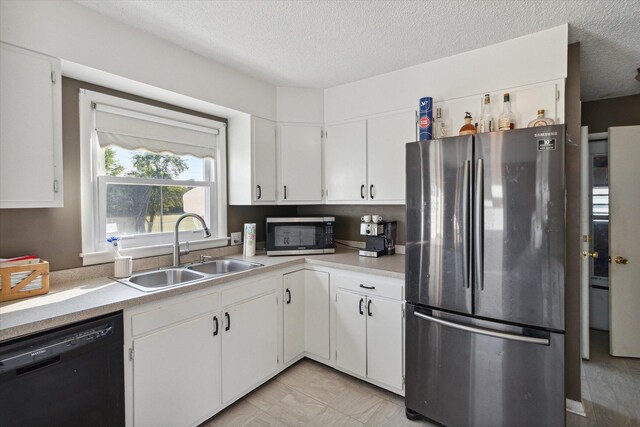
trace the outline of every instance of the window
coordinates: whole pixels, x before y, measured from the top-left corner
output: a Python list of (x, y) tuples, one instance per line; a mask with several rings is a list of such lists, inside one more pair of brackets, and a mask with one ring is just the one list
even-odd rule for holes
[(204, 240), (202, 225), (190, 218), (185, 219), (180, 226), (180, 242), (189, 241), (192, 250), (226, 245), (226, 124), (91, 91), (80, 91), (82, 220), (83, 265), (110, 261), (114, 257), (105, 239), (112, 236), (121, 237), (122, 253), (138, 257), (171, 253), (175, 225), (179, 216), (187, 212), (196, 213), (204, 218), (213, 236)]

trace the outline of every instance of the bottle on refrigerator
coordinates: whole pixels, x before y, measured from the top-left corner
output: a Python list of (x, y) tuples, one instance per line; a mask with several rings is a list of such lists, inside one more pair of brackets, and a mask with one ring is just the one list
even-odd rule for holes
[(478, 122), (478, 133), (490, 132), (494, 131), (494, 123), (491, 115), (490, 100), (490, 94), (485, 94), (482, 102), (480, 118)]
[(528, 127), (534, 127), (552, 125), (554, 124), (554, 120), (549, 118), (544, 117), (545, 111), (544, 109), (540, 109), (538, 110), (537, 111), (537, 118), (529, 122)]
[(505, 130), (510, 130), (515, 128), (515, 115), (511, 112), (510, 94), (505, 92), (504, 96), (503, 107), (503, 111), (501, 115), (500, 113), (499, 120), (499, 125), (498, 130), (502, 131)]
[(459, 135), (472, 135), (477, 133), (476, 127), (472, 124), (472, 117), (470, 113), (466, 112), (464, 117), (465, 123), (460, 129)]
[(442, 117), (442, 113), (441, 108), (436, 108), (436, 117), (434, 123), (434, 137), (435, 139), (447, 137), (448, 131), (446, 123)]

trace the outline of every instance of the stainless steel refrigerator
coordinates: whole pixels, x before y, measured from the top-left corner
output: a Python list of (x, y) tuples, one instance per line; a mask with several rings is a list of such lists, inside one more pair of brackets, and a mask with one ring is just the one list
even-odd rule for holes
[(564, 125), (549, 126), (409, 143), (406, 148), (407, 197), (406, 282), (406, 397), (407, 417), (423, 416), (447, 426), (564, 426), (565, 232)]

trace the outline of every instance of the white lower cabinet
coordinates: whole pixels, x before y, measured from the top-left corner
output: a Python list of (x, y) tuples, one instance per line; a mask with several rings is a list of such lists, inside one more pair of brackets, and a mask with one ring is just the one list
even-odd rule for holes
[(329, 321), (330, 315), (329, 273), (310, 270), (300, 270), (283, 275), (283, 294), (284, 302), (283, 306), (284, 318), (284, 363), (288, 363), (305, 352), (328, 360), (330, 356), (330, 325)]
[(355, 276), (336, 276), (332, 281), (336, 286), (335, 297), (336, 317), (336, 365), (341, 368), (364, 378), (396, 390), (402, 390), (404, 385), (403, 374), (403, 341), (404, 330), (403, 326), (404, 304), (402, 300), (402, 284), (393, 281), (385, 282), (365, 275), (361, 277)]
[(134, 425), (139, 426), (188, 426), (196, 423), (220, 406), (220, 334), (215, 335), (215, 313), (210, 313), (201, 317), (163, 329), (135, 340), (134, 345), (135, 350), (133, 383), (134, 397)]
[(227, 403), (235, 397), (249, 390), (260, 381), (276, 372), (278, 364), (278, 336), (277, 332), (278, 324), (276, 292), (275, 291), (246, 302), (240, 303), (224, 310), (222, 337), (222, 391), (223, 403)]

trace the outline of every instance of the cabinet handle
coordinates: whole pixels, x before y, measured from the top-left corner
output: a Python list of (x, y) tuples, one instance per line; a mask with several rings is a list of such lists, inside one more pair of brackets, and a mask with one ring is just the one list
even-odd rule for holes
[(367, 305), (367, 312), (368, 316), (372, 316), (371, 308), (371, 304), (372, 300), (370, 299), (369, 298)]
[(225, 331), (229, 331), (230, 329), (230, 316), (228, 312), (225, 312), (225, 316), (226, 322)]
[(213, 316), (214, 329), (213, 336), (217, 336), (219, 331), (219, 325), (218, 321), (217, 316)]
[(285, 184), (284, 189), (284, 198), (286, 201), (287, 197), (287, 187)]
[(371, 199), (374, 199), (373, 191), (374, 187), (374, 185), (370, 185), (369, 194)]
[(365, 197), (365, 186), (366, 185), (362, 184), (360, 190), (361, 195), (361, 199), (365, 199), (366, 195)]
[(359, 304), (359, 313), (360, 315), (364, 315), (363, 307), (364, 299), (365, 298), (361, 298)]
[(286, 304), (290, 304), (291, 302), (291, 293), (289, 289), (287, 287), (286, 291), (285, 291), (288, 296), (288, 300), (287, 300)]
[(362, 284), (358, 285), (362, 288), (371, 290), (375, 289), (375, 286), (370, 286)]
[(257, 198), (258, 200), (261, 199), (261, 187), (260, 185), (256, 185), (258, 193), (257, 194)]

